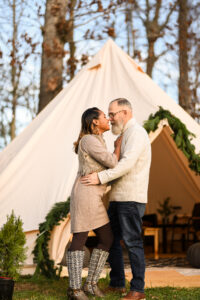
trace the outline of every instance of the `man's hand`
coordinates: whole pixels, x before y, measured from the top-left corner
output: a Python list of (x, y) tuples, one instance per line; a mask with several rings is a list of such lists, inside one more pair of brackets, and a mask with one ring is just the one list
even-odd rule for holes
[(93, 174), (89, 174), (85, 176), (81, 177), (81, 183), (87, 186), (100, 184), (100, 183), (97, 173), (91, 173)]

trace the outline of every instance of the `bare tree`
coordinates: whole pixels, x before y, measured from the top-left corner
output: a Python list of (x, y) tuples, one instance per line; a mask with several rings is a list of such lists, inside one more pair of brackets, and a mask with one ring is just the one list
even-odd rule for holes
[(150, 2), (149, 0), (145, 0), (145, 5), (142, 9), (138, 1), (135, 1), (135, 5), (137, 13), (145, 28), (148, 45), (147, 54), (147, 60), (146, 58), (147, 64), (146, 71), (149, 76), (152, 77), (153, 68), (157, 60), (169, 50), (165, 49), (158, 54), (155, 53), (155, 44), (158, 40), (164, 36), (164, 32), (168, 25), (170, 20), (170, 18), (176, 7), (177, 4), (175, 0), (172, 4), (168, 4), (164, 14), (161, 19), (161, 10), (162, 6), (167, 5), (161, 0)]
[[(126, 24), (127, 38), (127, 53), (133, 57), (134, 57), (135, 47), (135, 40), (133, 24), (133, 15), (134, 5), (132, 1), (129, 1), (125, 3), (125, 20)], [(132, 49), (132, 55), (131, 52), (131, 47)]]
[(64, 46), (66, 41), (65, 37), (66, 27), (66, 16), (68, 1), (66, 0), (46, 0), (45, 24), (43, 30), (42, 60), (41, 67), (40, 91), (39, 100), (39, 112), (55, 97), (62, 88), (63, 58), (65, 54)]
[(179, 9), (179, 15), (178, 19), (179, 29), (179, 81), (178, 85), (179, 89), (179, 103), (190, 115), (192, 111), (191, 99), (190, 88), (188, 77), (189, 72), (188, 59), (188, 13), (187, 0), (180, 0), (178, 1)]
[(188, 27), (189, 25), (187, 37), (189, 38), (187, 40), (188, 52), (189, 76), (191, 102), (192, 108), (191, 114), (194, 119), (198, 122), (200, 123), (200, 55), (199, 57), (200, 49), (200, 31), (199, 33), (200, 21), (199, 17), (200, 11), (200, 1), (198, 0), (196, 1), (191, 3), (190, 1), (188, 4)]
[(75, 74), (77, 60), (75, 56), (76, 48), (75, 42), (74, 39), (74, 14), (75, 6), (77, 1), (75, 0), (71, 0), (69, 4), (69, 13), (68, 28), (70, 28), (67, 38), (69, 43), (69, 48), (70, 56), (67, 63), (68, 63), (69, 70), (70, 80), (73, 79), (73, 78)]
[(16, 64), (16, 52), (17, 34), (16, 13), (16, 0), (13, 0), (12, 6), (13, 10), (12, 22), (13, 28), (12, 47), (12, 52), (11, 71), (11, 80), (13, 89), (12, 90), (12, 111), (11, 130), (11, 138), (12, 140), (15, 136), (15, 132), (16, 128), (15, 129), (16, 119), (16, 115), (17, 97), (17, 80), (19, 77), (19, 75), (17, 79), (16, 75), (17, 71)]
[[(114, 18), (116, 10), (119, 6), (118, 1), (109, 1), (105, 2), (99, 1), (87, 1), (68, 0), (68, 9), (65, 23), (62, 24), (62, 29), (66, 44), (65, 47), (67, 53), (64, 61), (68, 62), (67, 63), (67, 69), (64, 69), (64, 82), (69, 82), (74, 76), (78, 69), (88, 61), (89, 55), (87, 51), (88, 47), (80, 46), (79, 50), (79, 54), (76, 53), (77, 45), (85, 44), (89, 45), (89, 41), (98, 41), (106, 39), (109, 36), (115, 39), (115, 20)], [(74, 37), (78, 35), (78, 40)], [(80, 47), (82, 49), (80, 52)]]
[[(19, 120), (17, 120), (17, 110), (22, 107), (28, 110), (32, 113), (32, 104), (29, 103), (34, 99), (31, 96), (27, 98), (27, 94), (33, 86), (33, 81), (22, 80), (24, 69), (29, 59), (35, 53), (37, 45), (28, 34), (22, 32), (21, 24), (24, 22), (25, 16), (26, 3), (22, 0), (2, 0), (0, 3), (2, 35), (1, 44), (2, 49), (1, 54), (2, 58), (1, 71), (1, 83), (2, 87), (0, 93), (1, 100), (0, 104), (1, 120), (0, 128), (1, 134), (0, 143), (0, 147), (4, 146), (11, 140), (15, 138), (17, 124)], [(8, 18), (10, 22), (7, 22)], [(22, 43), (24, 48), (22, 49)]]

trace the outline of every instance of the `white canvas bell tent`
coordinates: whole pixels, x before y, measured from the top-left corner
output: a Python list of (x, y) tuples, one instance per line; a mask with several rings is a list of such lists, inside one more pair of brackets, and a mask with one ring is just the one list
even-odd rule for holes
[[(189, 131), (193, 132), (197, 136), (192, 140), (198, 152), (200, 149), (200, 127), (182, 108), (154, 83), (152, 79), (144, 73), (136, 63), (110, 39), (95, 56), (55, 98), (33, 121), (25, 130), (0, 153), (0, 227), (6, 220), (6, 216), (13, 210), (16, 215), (22, 217), (24, 230), (29, 237), (27, 241), (30, 251), (34, 242), (39, 223), (43, 222), (47, 213), (56, 202), (65, 201), (70, 194), (77, 170), (77, 157), (73, 151), (73, 142), (77, 139), (80, 129), (80, 122), (83, 111), (90, 107), (96, 106), (106, 112), (110, 101), (123, 96), (132, 102), (134, 116), (141, 125), (151, 114), (156, 112), (160, 106), (168, 110), (184, 123)], [(200, 176), (196, 176), (188, 167), (188, 163), (181, 151), (177, 149), (170, 135), (170, 126), (161, 127), (151, 135), (153, 156), (150, 179), (148, 212), (154, 212), (158, 206), (158, 202), (169, 196), (174, 205), (182, 205), (183, 212), (190, 212), (194, 203), (200, 200)], [(105, 138), (110, 149), (114, 139), (111, 133), (106, 133)], [(65, 232), (65, 240), (69, 233), (69, 226), (58, 229)], [(58, 240), (50, 244), (59, 248)], [(55, 250), (52, 257), (56, 258)]]

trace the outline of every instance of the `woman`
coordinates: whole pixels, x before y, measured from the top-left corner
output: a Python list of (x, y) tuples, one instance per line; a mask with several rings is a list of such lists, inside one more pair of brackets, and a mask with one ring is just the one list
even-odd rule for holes
[[(120, 154), (121, 138), (115, 142), (115, 149), (113, 154), (107, 151), (105, 143), (103, 139), (102, 134), (110, 129), (108, 120), (103, 112), (97, 108), (93, 107), (85, 111), (82, 116), (82, 127), (77, 142), (74, 143), (75, 147), (75, 151), (78, 155), (79, 161), (79, 167), (76, 180), (72, 189), (70, 205), (71, 223), (71, 230), (73, 234), (72, 243), (67, 253), (67, 261), (69, 277), (69, 284), (68, 295), (69, 299), (89, 299), (85, 294), (90, 294), (103, 297), (104, 295), (97, 285), (98, 280), (106, 262), (113, 239), (113, 237), (107, 213), (103, 203), (102, 199), (106, 191), (106, 185), (86, 186), (80, 183), (80, 177), (90, 173), (102, 171), (106, 168), (113, 168), (118, 162)], [(88, 274), (83, 290), (81, 290), (81, 277), (84, 255), (83, 247), (87, 239), (88, 234), (90, 230), (94, 231), (98, 238), (98, 245), (93, 251), (90, 260)]]

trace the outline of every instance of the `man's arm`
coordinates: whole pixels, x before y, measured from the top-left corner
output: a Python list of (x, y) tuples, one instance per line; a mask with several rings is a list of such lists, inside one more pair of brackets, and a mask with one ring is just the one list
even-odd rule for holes
[(145, 138), (143, 134), (141, 136), (140, 131), (129, 136), (127, 142), (125, 146), (125, 149), (122, 157), (119, 161), (117, 165), (112, 169), (108, 169), (98, 173), (98, 177), (101, 184), (104, 184), (120, 177), (124, 175), (130, 171), (134, 166), (140, 156), (140, 155), (144, 149), (145, 142)]
[(129, 136), (127, 141), (126, 142), (125, 149), (122, 157), (118, 163), (113, 169), (109, 169), (102, 171), (97, 174), (97, 173), (90, 174), (82, 178), (81, 181), (82, 183), (87, 185), (104, 184), (115, 179), (120, 177), (127, 173), (133, 168), (145, 146), (145, 138), (142, 132), (137, 132)]

